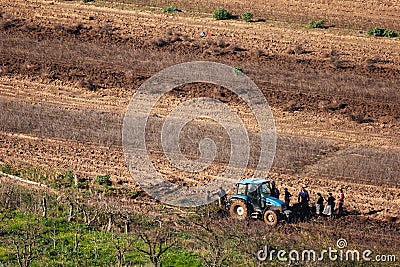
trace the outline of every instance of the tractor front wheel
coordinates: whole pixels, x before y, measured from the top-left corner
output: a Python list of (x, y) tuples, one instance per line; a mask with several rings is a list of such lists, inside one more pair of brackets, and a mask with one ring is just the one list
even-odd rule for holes
[(232, 200), (232, 203), (230, 207), (230, 213), (231, 217), (241, 220), (243, 220), (247, 218), (247, 213), (248, 211), (247, 206), (245, 202), (241, 200)]
[(270, 226), (276, 226), (278, 222), (278, 217), (277, 213), (271, 210), (267, 210), (264, 214), (263, 218), (265, 223)]

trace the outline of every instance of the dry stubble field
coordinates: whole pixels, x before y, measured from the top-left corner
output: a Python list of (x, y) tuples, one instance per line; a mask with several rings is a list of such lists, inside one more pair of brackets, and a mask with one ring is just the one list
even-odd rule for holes
[[(97, 1), (85, 4), (77, 1), (17, 1), (5, 0), (0, 2), (0, 163), (6, 163), (18, 168), (41, 166), (56, 171), (70, 168), (81, 177), (93, 178), (97, 175), (108, 173), (113, 181), (122, 181), (124, 187), (137, 187), (125, 164), (121, 143), (122, 122), (127, 105), (138, 87), (155, 73), (174, 64), (196, 60), (209, 60), (242, 67), (244, 71), (259, 87), (266, 97), (273, 111), (278, 134), (277, 153), (269, 178), (276, 180), (278, 186), (296, 192), (302, 184), (308, 185), (313, 201), (318, 191), (326, 194), (344, 187), (346, 194), (345, 208), (352, 214), (325, 225), (324, 231), (329, 237), (344, 236), (354, 243), (368, 244), (398, 252), (400, 235), (400, 85), (400, 39), (367, 37), (366, 30), (379, 26), (398, 30), (400, 1), (268, 1), (211, 1), (173, 2), (182, 12), (167, 15), (160, 10), (171, 2), (163, 1)], [(204, 84), (179, 87), (164, 96), (154, 109), (150, 127), (157, 128), (173, 107), (190, 98), (202, 96), (214, 97), (230, 105), (247, 123), (251, 135), (257, 141), (256, 125), (247, 107), (230, 91)], [(158, 142), (150, 142), (152, 160), (158, 170), (174, 182), (193, 185), (206, 182), (219, 174), (227, 160), (223, 156), (202, 175), (178, 172), (166, 161)], [(222, 5), (236, 15), (251, 10), (256, 16), (250, 24), (240, 20), (216, 21), (210, 16), (213, 9)], [(326, 19), (325, 29), (310, 29), (306, 27), (308, 20)], [(200, 124), (194, 140), (207, 135), (207, 125)], [(184, 148), (191, 152), (197, 144), (188, 142)], [(210, 31), (213, 36), (201, 38), (200, 31)], [(141, 195), (143, 201), (151, 206), (149, 196)], [(251, 155), (256, 158), (258, 145), (254, 145)], [(300, 227), (300, 231), (312, 227), (306, 224)], [(248, 174), (253, 172), (251, 159)], [(227, 141), (223, 135), (221, 144)]]

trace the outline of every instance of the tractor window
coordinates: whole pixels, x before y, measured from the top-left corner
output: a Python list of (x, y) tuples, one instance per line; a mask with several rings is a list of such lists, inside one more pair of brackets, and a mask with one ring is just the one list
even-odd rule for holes
[(257, 194), (256, 190), (257, 191), (258, 186), (254, 184), (249, 184), (248, 187), (248, 192), (249, 194), (253, 194), (255, 195)]
[(269, 183), (266, 183), (262, 184), (262, 195), (271, 195), (271, 191)]
[(239, 183), (237, 190), (237, 194), (240, 195), (245, 195), (246, 191), (246, 185), (240, 184)]

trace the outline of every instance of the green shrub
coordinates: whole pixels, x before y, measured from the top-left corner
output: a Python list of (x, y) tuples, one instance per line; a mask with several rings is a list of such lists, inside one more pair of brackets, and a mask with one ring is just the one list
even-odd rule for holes
[(367, 33), (369, 36), (380, 37), (395, 37), (400, 36), (400, 35), (393, 30), (382, 28), (377, 28), (377, 27), (368, 31)]
[(310, 28), (322, 28), (324, 23), (326, 22), (323, 20), (319, 20), (317, 21), (309, 21), (308, 25), (309, 25)]
[(84, 3), (93, 2), (95, 0), (83, 0)]
[(387, 30), (387, 28), (384, 32), (384, 36), (387, 37), (392, 37), (390, 38), (394, 37), (397, 37), (398, 34), (393, 30)]
[(163, 10), (164, 13), (168, 13), (179, 12), (180, 10), (174, 7), (170, 6), (169, 7), (165, 7)]
[(253, 16), (253, 14), (249, 12), (245, 12), (244, 14), (243, 12), (242, 19), (247, 22), (248, 22), (252, 20)]
[(213, 17), (217, 20), (227, 20), (232, 18), (232, 14), (228, 11), (222, 8), (220, 8), (216, 9), (213, 13)]
[(111, 180), (110, 179), (110, 175), (107, 174), (102, 176), (101, 175), (97, 176), (95, 182), (100, 185), (109, 186), (113, 185), (112, 184)]
[(378, 37), (383, 37), (384, 35), (385, 29), (383, 28), (376, 28), (369, 30), (367, 33), (368, 35)]

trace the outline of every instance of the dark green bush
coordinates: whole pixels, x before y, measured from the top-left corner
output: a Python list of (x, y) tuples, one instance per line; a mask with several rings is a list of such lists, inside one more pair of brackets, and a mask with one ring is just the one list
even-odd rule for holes
[(232, 14), (228, 11), (222, 8), (220, 8), (216, 9), (213, 13), (213, 17), (218, 20), (227, 20), (232, 18)]
[(390, 38), (394, 37), (397, 37), (398, 34), (393, 30), (387, 30), (387, 28), (384, 32), (384, 36), (387, 37), (392, 37)]
[(310, 28), (322, 28), (324, 23), (326, 22), (323, 20), (319, 20), (317, 21), (309, 21), (308, 25), (309, 25)]
[(167, 13), (180, 12), (180, 10), (174, 7), (170, 6), (169, 7), (165, 7), (163, 10), (164, 13)]
[(396, 37), (400, 34), (397, 33), (393, 30), (382, 28), (375, 28), (370, 30), (366, 33), (370, 36), (381, 37)]
[(253, 14), (249, 12), (245, 12), (244, 14), (243, 12), (242, 19), (247, 22), (248, 22), (252, 20), (253, 16)]
[(384, 35), (385, 29), (383, 28), (376, 28), (369, 30), (367, 33), (368, 35), (378, 37), (383, 37)]

